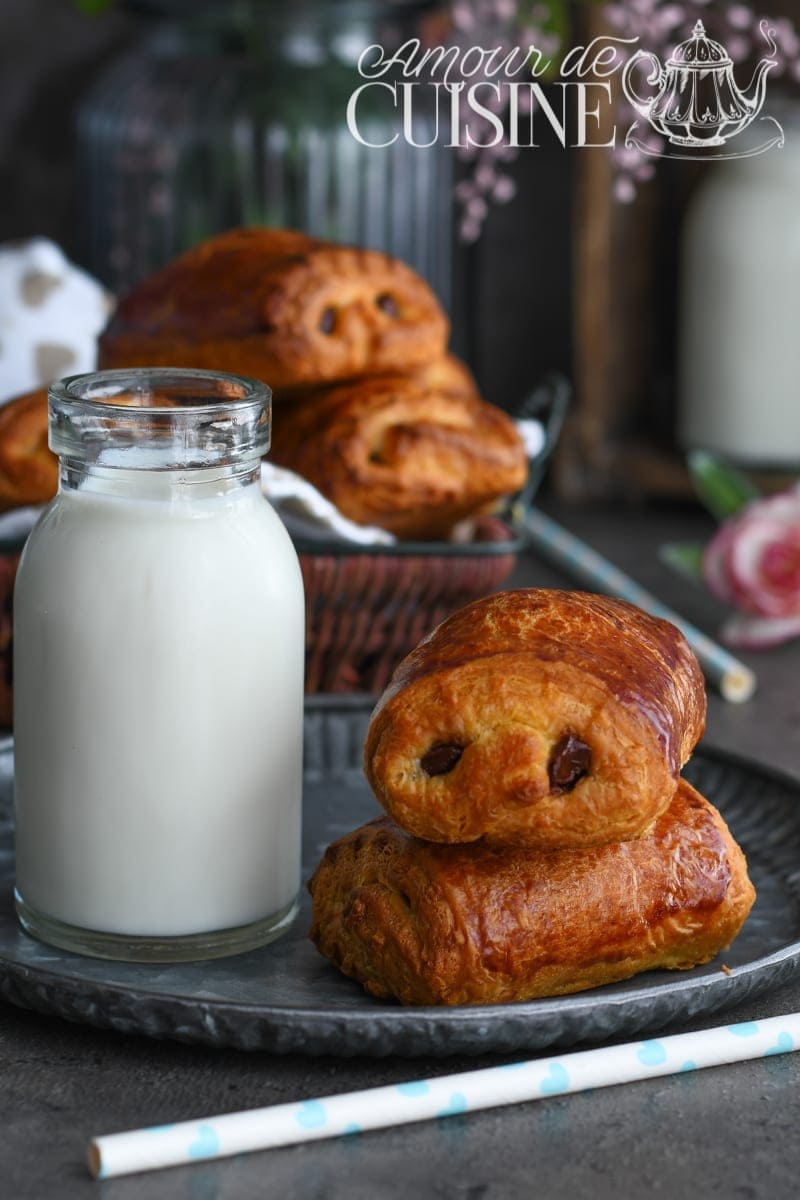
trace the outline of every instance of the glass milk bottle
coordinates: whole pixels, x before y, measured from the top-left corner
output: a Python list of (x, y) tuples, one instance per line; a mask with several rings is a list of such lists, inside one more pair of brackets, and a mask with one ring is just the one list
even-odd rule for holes
[(82, 953), (111, 958), (164, 961), (222, 956), (250, 949), (277, 937), (294, 917), (299, 883), (303, 703), (304, 601), (299, 565), (289, 536), (260, 491), (260, 459), (270, 444), (270, 389), (252, 380), (209, 372), (165, 369), (103, 372), (64, 380), (50, 388), (50, 445), (60, 460), (60, 490), (35, 527), (24, 551), (15, 591), (15, 779), (17, 858), (16, 906), (22, 928), (43, 941)]
[[(709, 449), (745, 466), (796, 470), (800, 462), (800, 339), (797, 334), (800, 304), (800, 109), (775, 106), (787, 138), (783, 148), (715, 164), (692, 202), (683, 231), (679, 347), (680, 394), (679, 435), (684, 447)], [(733, 144), (743, 151), (767, 137), (759, 123)]]

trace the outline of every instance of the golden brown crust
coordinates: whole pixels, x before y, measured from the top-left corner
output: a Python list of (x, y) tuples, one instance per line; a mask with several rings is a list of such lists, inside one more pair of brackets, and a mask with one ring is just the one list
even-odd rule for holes
[[(47, 502), (55, 495), (58, 485), (58, 459), (48, 447), (48, 399), (47, 388), (42, 388), (10, 400), (0, 408), (0, 511), (28, 505), (39, 505)], [(162, 407), (174, 407), (180, 402), (174, 397), (155, 391), (147, 399), (147, 404)], [(143, 405), (143, 397), (137, 393), (114, 395), (114, 405)], [(192, 403), (191, 394), (187, 393), (185, 403)], [(219, 387), (224, 390), (226, 385), (223, 380)], [(238, 392), (231, 389), (231, 395), (238, 396)]]
[[(577, 592), (531, 589), (503, 592), (471, 604), (446, 620), (401, 663), (373, 713), (365, 743), (364, 770), (378, 800), (395, 821), (416, 836), (443, 842), (468, 842), (484, 837), (493, 842), (543, 848), (587, 846), (639, 836), (669, 804), (680, 771), (704, 731), (706, 707), (704, 680), (695, 656), (677, 628), (625, 602)], [(586, 749), (585, 769), (573, 784), (560, 785), (554, 763), (570, 736)], [(449, 766), (446, 748), (453, 747)]]
[(300, 473), (355, 522), (382, 526), (402, 538), (434, 539), (446, 537), (456, 522), (523, 486), (527, 470), (524, 446), (514, 424), (505, 413), (475, 396), (443, 392), (404, 376), (389, 376), (350, 383), (304, 395), (302, 402), (275, 410), (271, 460)]
[[(448, 395), (481, 398), (477, 383), (472, 373), (465, 363), (454, 354), (449, 352), (443, 356), (431, 359), (420, 365), (412, 366), (392, 374), (400, 375), (408, 381), (423, 388)], [(345, 380), (332, 385), (279, 389), (273, 392), (274, 406), (282, 411), (286, 405), (301, 404), (318, 394), (327, 386), (355, 385), (365, 380), (363, 376), (352, 380)], [(370, 372), (365, 378), (371, 381), (377, 376)]]
[(0, 508), (7, 509), (28, 505), (35, 505), (49, 501), (56, 492), (58, 485), (58, 460), (48, 448), (48, 423), (47, 390), (42, 388), (13, 399), (0, 408)]
[(292, 231), (253, 228), (233, 230), (200, 243), (139, 285), (119, 305), (100, 343), (100, 366), (109, 367), (169, 365), (227, 370), (255, 377), (278, 389), (419, 367), (444, 355), (449, 328), (446, 315), (428, 285), (410, 267), (383, 253), (334, 245)]
[(311, 937), (322, 954), (378, 998), (394, 997), (406, 1004), (494, 1004), (573, 992), (617, 981), (654, 968), (686, 969), (708, 961), (730, 944), (746, 918), (755, 897), (743, 855), (718, 812), (683, 780), (669, 808), (642, 839), (590, 849), (543, 852), (485, 845), (442, 846), (413, 839), (384, 817), (340, 839), (329, 848), (308, 885), (314, 902)]
[(447, 394), (456, 395), (480, 396), (478, 385), (469, 368), (455, 354), (449, 353), (442, 357), (432, 360), (409, 372), (410, 378), (423, 387)]

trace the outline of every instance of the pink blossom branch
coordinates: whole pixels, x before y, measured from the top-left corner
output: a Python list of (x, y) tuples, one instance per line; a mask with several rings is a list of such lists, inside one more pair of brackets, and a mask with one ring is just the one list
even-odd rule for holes
[[(664, 62), (678, 42), (688, 37), (701, 14), (710, 37), (722, 41), (736, 63), (770, 52), (761, 28), (763, 18), (746, 3), (715, 4), (710, 0), (609, 0), (602, 9), (610, 35), (638, 39), (638, 47), (655, 53)], [(498, 45), (508, 52), (516, 46), (534, 45), (555, 62), (565, 48), (551, 27), (553, 16), (564, 12), (564, 0), (532, 4), (523, 0), (451, 0), (453, 42), (464, 50), (476, 45)], [(456, 198), (460, 208), (460, 236), (469, 243), (478, 239), (492, 203), (505, 203), (515, 195), (515, 180), (506, 166), (517, 157), (518, 150), (499, 143), (495, 145), (458, 147), (459, 158), (471, 165), (468, 175), (457, 185)], [(634, 202), (640, 187), (655, 176), (654, 158), (664, 150), (665, 141), (651, 129), (640, 129), (643, 151), (634, 146), (617, 146), (611, 152), (614, 163), (614, 195), (621, 204)], [(800, 34), (790, 18), (777, 18), (767, 23), (775, 44), (774, 73), (800, 83)], [(475, 141), (490, 141), (493, 128), (488, 119), (469, 113), (470, 132)], [(629, 128), (638, 118), (626, 99), (618, 100), (620, 123)], [(507, 116), (506, 102), (487, 92), (486, 105), (503, 118)], [(531, 97), (523, 88), (519, 94), (521, 113), (527, 115)]]

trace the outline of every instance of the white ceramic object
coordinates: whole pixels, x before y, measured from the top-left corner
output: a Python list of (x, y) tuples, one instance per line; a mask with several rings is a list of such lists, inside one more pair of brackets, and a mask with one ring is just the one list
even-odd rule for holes
[(58, 246), (43, 237), (28, 241), (0, 245), (0, 403), (64, 376), (93, 370), (96, 364), (98, 336), (105, 326), (113, 306), (112, 298), (97, 281), (69, 261)]

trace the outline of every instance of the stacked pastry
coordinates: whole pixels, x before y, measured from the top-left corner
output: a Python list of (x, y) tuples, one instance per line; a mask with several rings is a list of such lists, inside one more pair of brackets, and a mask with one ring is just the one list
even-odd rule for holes
[(210, 239), (179, 257), (124, 298), (100, 342), (101, 367), (168, 365), (226, 370), (263, 379), (274, 391), (272, 461), (303, 475), (355, 522), (382, 526), (404, 539), (446, 537), (454, 524), (524, 485), (527, 466), (522, 441), (507, 414), (482, 400), (467, 369), (447, 352), (448, 318), (428, 285), (408, 266), (385, 254), (335, 245), (293, 231), (237, 229)]
[(321, 952), (373, 994), (411, 1004), (469, 1004), (504, 1002), (572, 992), (623, 979), (650, 968), (688, 968), (710, 960), (736, 936), (755, 898), (744, 857), (717, 810), (679, 775), (704, 730), (706, 702), (701, 669), (678, 629), (622, 601), (566, 591), (507, 591), (468, 606), (444, 622), (403, 661), (372, 715), (364, 751), (365, 774), (387, 814), (330, 846), (309, 884), (313, 902), (312, 938)]
[[(106, 368), (161, 366), (206, 368), (253, 376), (271, 385), (274, 396), (272, 461), (302, 474), (354, 521), (381, 526), (403, 538), (446, 538), (456, 523), (522, 487), (528, 469), (522, 442), (509, 416), (482, 399), (467, 368), (446, 350), (449, 328), (445, 312), (427, 284), (408, 266), (385, 254), (335, 245), (290, 230), (235, 229), (199, 244), (150, 277), (122, 299), (99, 344), (99, 366)], [(46, 393), (44, 389), (7, 404), (0, 418), (0, 506), (45, 502), (56, 491), (57, 467), (47, 447)]]
[(39, 389), (16, 398), (0, 408), (0, 510), (45, 503), (56, 493), (58, 482), (57, 460), (48, 447), (47, 389)]

